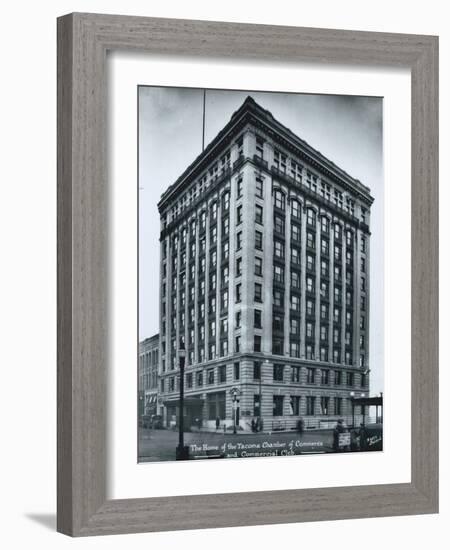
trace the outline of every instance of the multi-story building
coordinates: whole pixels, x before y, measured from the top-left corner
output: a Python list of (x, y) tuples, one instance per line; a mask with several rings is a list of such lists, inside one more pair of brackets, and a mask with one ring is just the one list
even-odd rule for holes
[(275, 119), (249, 96), (219, 134), (162, 196), (158, 206), (161, 218), (160, 314), (159, 412), (168, 424), (177, 420), (179, 397), (178, 349), (186, 349), (185, 386), (186, 422), (214, 426), (217, 418), (229, 427), (236, 421), (241, 429), (249, 429), (252, 419), (261, 419), (265, 429), (292, 428), (302, 416), (307, 426), (320, 426), (351, 414), (351, 395), (367, 395), (369, 390), (369, 281), (370, 208), (373, 201), (368, 188), (341, 169)]
[(139, 407), (139, 415), (151, 415), (156, 414), (157, 410), (158, 384), (159, 347), (159, 333), (140, 342), (139, 347), (139, 369), (138, 373)]

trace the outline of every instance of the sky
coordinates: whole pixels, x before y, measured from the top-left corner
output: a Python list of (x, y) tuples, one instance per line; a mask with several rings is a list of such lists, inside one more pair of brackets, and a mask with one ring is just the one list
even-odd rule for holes
[[(205, 146), (213, 139), (249, 95), (279, 121), (337, 165), (369, 187), (375, 200), (371, 210), (370, 273), (370, 346), (371, 395), (383, 391), (383, 366), (384, 344), (383, 336), (384, 302), (383, 274), (384, 270), (384, 208), (382, 120), (382, 98), (372, 97), (281, 93), (221, 90), (206, 90)], [(140, 86), (138, 96), (139, 143), (139, 340), (151, 336), (159, 331), (159, 216), (157, 205), (161, 195), (181, 174), (202, 150), (203, 89)]]

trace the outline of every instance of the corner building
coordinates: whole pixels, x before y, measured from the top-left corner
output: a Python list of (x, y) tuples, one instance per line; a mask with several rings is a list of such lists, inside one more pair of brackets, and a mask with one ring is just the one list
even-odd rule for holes
[(185, 414), (187, 425), (196, 424), (214, 428), (217, 416), (229, 429), (236, 420), (240, 429), (249, 430), (253, 419), (260, 419), (265, 430), (293, 429), (301, 417), (309, 427), (326, 427), (340, 418), (351, 419), (351, 395), (369, 395), (369, 293), (370, 208), (373, 201), (369, 189), (342, 170), (276, 120), (249, 96), (229, 122), (204, 151), (162, 196), (158, 206), (161, 218), (160, 320), (159, 410), (168, 425), (177, 421), (179, 397), (179, 347), (186, 348), (185, 389)]

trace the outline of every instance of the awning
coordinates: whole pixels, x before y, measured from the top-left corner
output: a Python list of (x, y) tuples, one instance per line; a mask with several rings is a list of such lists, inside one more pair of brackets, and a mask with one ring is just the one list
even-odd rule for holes
[[(185, 397), (184, 400), (184, 406), (199, 406), (203, 404), (205, 400), (203, 398), (199, 397)], [(179, 406), (179, 402), (180, 402), (179, 398), (175, 398), (177, 399), (168, 399), (164, 401), (164, 405), (169, 406)]]

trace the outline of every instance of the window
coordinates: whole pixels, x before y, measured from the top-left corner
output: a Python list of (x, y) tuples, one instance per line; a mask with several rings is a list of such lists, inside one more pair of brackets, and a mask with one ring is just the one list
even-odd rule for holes
[(207, 380), (209, 385), (214, 384), (214, 369), (209, 369), (207, 373)]
[(255, 283), (255, 291), (254, 298), (255, 302), (262, 302), (262, 285), (258, 283)]
[(300, 242), (301, 238), (301, 236), (300, 227), (296, 224), (292, 224), (291, 229), (291, 238), (293, 241)]
[(365, 258), (361, 258), (361, 272), (364, 273), (365, 273), (366, 269), (366, 262)]
[(257, 352), (261, 352), (261, 336), (257, 335), (255, 335), (254, 338), (254, 351)]
[(242, 223), (242, 205), (241, 205), (237, 207), (236, 214), (236, 224), (238, 225)]
[(341, 371), (335, 371), (334, 374), (334, 384), (337, 385), (341, 385), (342, 383), (342, 375)]
[(240, 177), (239, 178), (237, 181), (237, 198), (241, 198), (243, 194), (243, 179), (244, 178)]
[(300, 413), (300, 396), (291, 396), (289, 406), (290, 404), (290, 411), (291, 415), (298, 416)]
[(283, 355), (284, 353), (284, 339), (282, 338), (273, 338), (272, 341), (272, 353), (276, 355)]
[(275, 190), (274, 195), (274, 203), (275, 207), (279, 209), (284, 211), (285, 209), (285, 198), (284, 194), (280, 191), (279, 190)]
[(253, 364), (253, 379), (256, 380), (260, 380), (261, 378), (261, 362), (257, 361), (254, 361)]
[(275, 240), (274, 243), (274, 256), (278, 258), (283, 259), (284, 257), (284, 243), (280, 242), (282, 241)]
[(306, 312), (308, 316), (314, 316), (315, 312), (315, 306), (314, 302), (310, 299), (309, 298), (306, 302)]
[(315, 235), (311, 232), (308, 231), (306, 235), (306, 241), (307, 247), (312, 248), (310, 249), (315, 249)]
[(237, 303), (241, 302), (242, 296), (242, 286), (243, 285), (240, 284), (236, 285), (236, 294), (235, 299), (236, 303)]
[(334, 414), (337, 415), (341, 415), (342, 413), (342, 398), (340, 397), (335, 397), (334, 400)]
[(291, 287), (299, 289), (300, 287), (300, 274), (296, 271), (291, 271)]
[(285, 223), (284, 218), (278, 215), (274, 215), (274, 231), (278, 233), (284, 235), (285, 229)]
[(215, 250), (213, 250), (210, 255), (210, 268), (215, 268), (217, 263), (217, 251)]
[(322, 370), (321, 373), (321, 384), (324, 385), (328, 385), (329, 383), (329, 371), (327, 370)]
[(291, 216), (295, 218), (300, 219), (301, 213), (300, 207), (300, 203), (298, 201), (294, 200), (292, 200), (291, 203)]
[(225, 212), (229, 210), (230, 198), (230, 194), (231, 193), (227, 192), (223, 194), (222, 201), (222, 207)]
[(188, 373), (186, 376), (186, 385), (188, 389), (192, 388), (193, 386), (193, 377), (192, 373)]
[(263, 209), (261, 206), (257, 205), (255, 207), (255, 222), (259, 224), (263, 224)]
[(363, 236), (361, 236), (361, 240), (360, 245), (361, 252), (365, 253), (366, 251), (366, 238)]
[(284, 282), (284, 268), (278, 265), (274, 265), (274, 282), (281, 284), (285, 283)]
[(352, 387), (354, 384), (354, 373), (350, 372), (348, 372), (347, 375), (347, 385)]
[(224, 336), (228, 334), (228, 319), (226, 318), (220, 320), (220, 330), (221, 336)]
[(260, 276), (262, 276), (262, 265), (263, 263), (262, 258), (258, 257), (255, 257), (255, 275)]
[(328, 304), (324, 303), (322, 303), (320, 307), (320, 313), (321, 319), (326, 320), (328, 320), (328, 313), (329, 311)]
[(353, 364), (352, 363), (352, 353), (350, 351), (346, 351), (345, 354), (345, 363), (349, 365)]
[(307, 224), (311, 226), (311, 227), (315, 227), (315, 223), (316, 219), (315, 216), (315, 212), (310, 208), (308, 208), (307, 211)]
[(272, 318), (272, 322), (273, 328), (274, 331), (283, 332), (284, 326), (283, 316), (280, 315), (276, 313), (274, 313)]
[(310, 384), (314, 384), (315, 382), (315, 369), (313, 368), (307, 368), (307, 383)]
[(296, 357), (296, 358), (300, 357), (300, 347), (298, 341), (292, 341), (291, 339), (290, 346), (290, 356), (292, 357)]
[(173, 377), (172, 376), (169, 380), (169, 391), (175, 391), (175, 378)]
[(366, 279), (363, 277), (361, 277), (360, 287), (362, 292), (365, 292), (366, 290)]
[(313, 396), (307, 396), (306, 399), (306, 415), (309, 416), (313, 416), (315, 413), (315, 399), (317, 399)]
[(335, 348), (333, 351), (333, 361), (336, 363), (340, 363), (340, 350)]
[(314, 281), (313, 277), (309, 276), (307, 277), (306, 278), (306, 289), (309, 293), (313, 294), (315, 289), (314, 288)]
[(291, 369), (291, 381), (294, 382), (299, 383), (301, 379), (300, 377), (301, 375), (301, 367), (296, 366), (292, 366)]
[(236, 328), (240, 328), (241, 326), (241, 311), (237, 311), (235, 316), (236, 320)]
[(216, 333), (216, 325), (215, 321), (211, 321), (210, 324), (210, 330), (209, 332), (211, 337), (215, 337)]
[(366, 376), (365, 374), (361, 374), (360, 381), (361, 388), (364, 388), (366, 385)]
[(320, 399), (320, 414), (324, 415), (328, 415), (329, 413), (329, 397), (323, 396)]
[(260, 415), (260, 405), (261, 397), (259, 394), (255, 394), (253, 397), (253, 415), (257, 417), (261, 416)]
[(236, 246), (237, 250), (240, 250), (242, 247), (242, 231), (241, 231), (237, 233), (236, 238)]
[(299, 265), (300, 263), (300, 250), (295, 247), (291, 247), (291, 262), (294, 264)]
[(274, 306), (279, 307), (283, 307), (284, 305), (284, 292), (274, 289), (273, 294), (273, 302)]
[(264, 147), (264, 141), (261, 137), (257, 136), (256, 139), (256, 156), (261, 159), (263, 159)]
[(222, 228), (221, 230), (222, 234), (222, 238), (227, 237), (228, 237), (229, 233), (229, 219), (228, 217), (224, 217), (222, 221)]
[(311, 344), (307, 344), (306, 347), (306, 359), (310, 360), (314, 359), (314, 346)]
[(282, 153), (278, 150), (274, 150), (274, 164), (278, 170), (285, 173), (286, 172), (287, 156)]
[(329, 232), (329, 224), (328, 219), (324, 216), (322, 216), (321, 219), (321, 228), (322, 232), (327, 233)]
[(329, 243), (327, 239), (322, 238), (321, 241), (321, 251), (322, 255), (327, 256), (329, 255)]
[(258, 250), (262, 250), (263, 246), (262, 247), (263, 237), (262, 232), (258, 231), (255, 231), (255, 248)]
[(222, 261), (227, 260), (228, 260), (229, 256), (229, 243), (230, 242), (226, 241), (222, 243)]
[(320, 340), (325, 341), (327, 340), (328, 336), (328, 327), (325, 325), (321, 325), (320, 328)]
[(198, 371), (196, 374), (196, 386), (199, 387), (203, 386), (203, 373), (202, 371)]
[(341, 251), (341, 247), (337, 245), (335, 245), (334, 250), (334, 255), (335, 261), (341, 261), (341, 255), (342, 257)]
[(257, 328), (262, 328), (262, 311), (257, 309), (255, 309), (254, 312), (254, 327)]
[(298, 335), (299, 333), (299, 320), (296, 318), (291, 318), (290, 321), (290, 334), (294, 335)]
[(242, 275), (242, 257), (238, 257), (236, 260), (236, 276), (238, 277)]
[(235, 339), (235, 352), (238, 353), (240, 352), (241, 338), (240, 336), (236, 336)]
[(209, 360), (212, 360), (216, 358), (216, 348), (215, 344), (210, 344), (209, 347)]
[(299, 311), (300, 309), (300, 297), (294, 294), (292, 294), (291, 297), (291, 304), (290, 306), (293, 311)]
[(239, 380), (240, 378), (240, 364), (239, 362), (235, 362), (234, 365), (234, 380)]
[(313, 271), (315, 266), (315, 258), (313, 255), (309, 254), (306, 255), (306, 260), (307, 268), (308, 270)]
[(228, 291), (224, 291), (221, 295), (221, 308), (222, 310), (226, 310), (228, 307)]
[(283, 416), (283, 406), (284, 396), (274, 395), (273, 398), (273, 416)]
[(226, 382), (227, 377), (226, 366), (227, 365), (221, 365), (219, 368), (219, 382), (222, 383)]
[(282, 365), (274, 365), (273, 368), (273, 380), (276, 381), (283, 381), (284, 377), (284, 366)]
[(228, 285), (229, 277), (229, 270), (228, 266), (224, 266), (221, 271), (221, 282), (222, 286), (224, 286)]
[(264, 183), (262, 179), (258, 177), (256, 179), (255, 189), (255, 193), (257, 197), (262, 198), (264, 197)]

